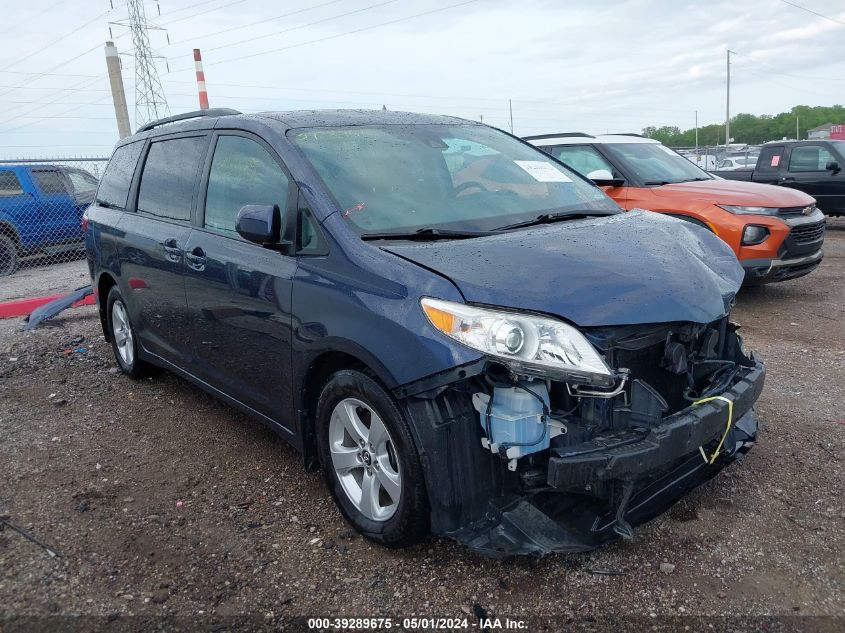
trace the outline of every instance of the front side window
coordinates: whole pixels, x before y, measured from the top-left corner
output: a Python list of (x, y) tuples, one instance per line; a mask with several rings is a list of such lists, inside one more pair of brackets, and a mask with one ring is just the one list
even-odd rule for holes
[(613, 157), (615, 161), (628, 171), (634, 174), (646, 185), (659, 185), (713, 179), (710, 175), (676, 152), (658, 143), (611, 143), (603, 146), (604, 150)]
[(190, 220), (193, 192), (207, 140), (205, 137), (186, 137), (152, 142), (145, 162), (140, 184), (138, 199), (138, 210), (166, 218), (178, 220)]
[(66, 194), (68, 191), (65, 180), (61, 173), (56, 170), (33, 170), (33, 177), (39, 189), (46, 195), (61, 194)]
[(274, 158), (262, 145), (251, 139), (239, 136), (220, 136), (217, 142), (209, 177), (206, 199), (204, 227), (236, 235), (235, 224), (239, 210), (245, 205), (277, 205), (284, 211), (288, 190), (288, 178)]
[(546, 154), (503, 133), (485, 126), (468, 124), (436, 125), (387, 125), (305, 129), (291, 133), (292, 139), (315, 169), (336, 201), (343, 216), (363, 233), (408, 231), (437, 227), (455, 230), (492, 230), (546, 213), (585, 211), (618, 212), (619, 208), (599, 189), (549, 158)]
[(563, 145), (550, 148), (551, 155), (557, 158), (569, 167), (586, 176), (595, 171), (604, 170), (612, 174), (613, 177), (618, 177), (619, 175), (610, 163), (593, 148), (588, 146)]
[(114, 152), (104, 172), (97, 191), (96, 199), (98, 203), (121, 209), (126, 207), (129, 192), (133, 175), (144, 144), (143, 142), (133, 142), (118, 147)]
[(12, 171), (0, 171), (0, 197), (6, 197), (22, 195), (23, 191), (19, 180), (16, 174)]
[(824, 171), (827, 164), (835, 159), (832, 153), (824, 146), (811, 146), (794, 147), (790, 157), (788, 170), (791, 172), (803, 172)]

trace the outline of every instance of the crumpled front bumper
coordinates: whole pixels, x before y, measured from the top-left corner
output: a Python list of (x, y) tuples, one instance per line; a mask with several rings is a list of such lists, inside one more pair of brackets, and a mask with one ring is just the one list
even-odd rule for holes
[[(757, 427), (753, 407), (762, 390), (765, 378), (765, 366), (757, 361), (721, 395), (733, 401), (733, 420), (719, 455), (713, 464), (706, 463), (701, 453), (711, 456), (725, 432), (728, 416), (728, 403), (717, 400), (690, 407), (666, 418), (646, 434), (630, 432), (604, 436), (589, 443), (563, 449), (553, 449), (548, 465), (547, 486), (530, 495), (508, 495), (493, 500), (485, 517), (448, 534), (453, 538), (484, 554), (497, 557), (527, 554), (542, 555), (557, 552), (586, 551), (620, 536), (620, 523), (639, 525), (662, 513), (691, 490), (709, 480), (738, 455), (750, 449), (756, 438)], [(621, 501), (619, 491), (627, 486), (628, 497)], [(595, 495), (597, 490), (603, 490), (605, 495)]]

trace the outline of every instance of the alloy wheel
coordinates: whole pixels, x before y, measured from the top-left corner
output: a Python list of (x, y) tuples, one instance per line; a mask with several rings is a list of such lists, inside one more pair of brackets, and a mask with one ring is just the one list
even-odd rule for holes
[(381, 522), (389, 520), (396, 513), (401, 497), (401, 471), (394, 445), (386, 426), (378, 414), (363, 401), (353, 398), (346, 398), (336, 405), (331, 415), (329, 426), (329, 444), (332, 466), (344, 492), (356, 508), (368, 519)]
[(132, 367), (134, 360), (134, 338), (128, 316), (125, 307), (121, 301), (114, 301), (112, 308), (112, 334), (120, 357), (126, 367)]

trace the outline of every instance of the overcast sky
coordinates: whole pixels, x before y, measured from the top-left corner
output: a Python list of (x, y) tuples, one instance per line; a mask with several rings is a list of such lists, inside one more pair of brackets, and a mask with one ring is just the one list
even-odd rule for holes
[[(146, 0), (147, 19), (166, 30), (150, 30), (150, 43), (163, 58), (158, 68), (172, 114), (198, 108), (191, 48), (202, 48), (211, 107), (232, 107), (246, 112), (311, 108), (387, 108), (458, 115), (508, 128), (508, 99), (513, 99), (514, 132), (522, 135), (573, 130), (590, 132), (639, 131), (646, 125), (692, 127), (696, 109), (701, 125), (725, 120), (725, 48), (736, 51), (732, 66), (732, 113), (778, 113), (798, 104), (831, 105), (845, 101), (845, 2), (841, 0), (710, 0), (696, 1), (642, 0), (596, 1), (494, 0), (205, 0)], [(107, 155), (117, 136), (103, 51), (111, 23), (127, 19), (125, 0), (82, 0), (6, 1), (0, 30), (0, 154), (4, 157)], [(134, 124), (134, 63), (129, 29), (113, 24), (114, 40), (123, 56), (124, 82)]]

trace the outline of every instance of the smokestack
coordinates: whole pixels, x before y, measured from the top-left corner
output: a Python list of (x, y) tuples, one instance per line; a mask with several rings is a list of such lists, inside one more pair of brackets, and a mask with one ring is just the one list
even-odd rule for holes
[(195, 63), (200, 109), (209, 109), (208, 93), (207, 93), (204, 73), (202, 65), (202, 61), (200, 49), (196, 48), (193, 51)]
[(116, 119), (120, 139), (130, 136), (131, 132), (120, 61), (117, 49), (112, 41), (107, 41), (105, 47), (105, 54)]

